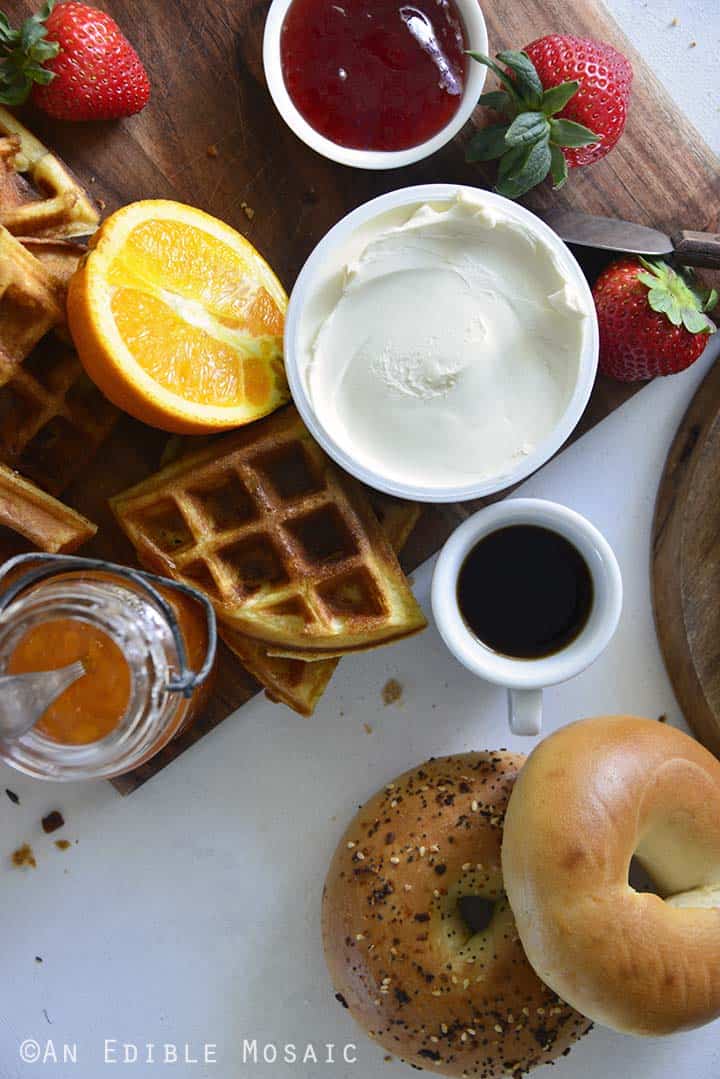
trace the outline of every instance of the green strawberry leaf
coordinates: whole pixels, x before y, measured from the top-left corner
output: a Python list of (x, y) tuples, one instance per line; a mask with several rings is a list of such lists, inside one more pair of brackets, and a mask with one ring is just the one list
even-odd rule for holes
[(719, 296), (718, 291), (713, 288), (709, 290), (704, 290), (704, 293), (702, 297), (702, 310), (706, 312), (712, 311), (718, 302)]
[(545, 91), (542, 98), (541, 107), (546, 116), (551, 116), (561, 111), (575, 94), (581, 85), (578, 81), (575, 80), (562, 83)]
[(543, 96), (543, 86), (534, 65), (526, 53), (518, 51), (508, 50), (497, 54), (497, 59), (504, 64), (515, 74), (517, 90), (522, 98), (526, 100), (531, 106), (539, 106)]
[(476, 133), (469, 142), (466, 151), (466, 161), (471, 162), (477, 162), (494, 160), (502, 157), (508, 149), (505, 140), (507, 124), (488, 125)]
[(511, 99), (508, 93), (504, 91), (491, 91), (480, 96), (477, 103), (482, 106), (496, 111), (503, 112), (507, 110), (511, 107)]
[(601, 138), (584, 126), (573, 121), (561, 119), (550, 120), (552, 142), (559, 146), (577, 148), (600, 142)]
[(482, 53), (475, 51), (467, 50), (467, 54), (474, 60), (487, 66), (498, 78), (506, 88), (512, 98), (517, 97), (515, 84), (507, 73), (489, 57)]
[(682, 323), (687, 330), (692, 334), (701, 333), (711, 333), (713, 328), (712, 324), (704, 313), (691, 310), (684, 310), (682, 313)]
[(501, 162), (495, 191), (510, 198), (518, 198), (545, 179), (551, 169), (551, 152), (548, 138), (528, 146), (524, 145), (511, 148), (503, 158)]
[(648, 287), (648, 304), (652, 310), (665, 316), (671, 324), (677, 327), (683, 326), (691, 334), (714, 332), (714, 325), (705, 312), (707, 303), (714, 305), (717, 301), (717, 294), (693, 288), (692, 283), (694, 275), (686, 270), (677, 271), (668, 263), (661, 260), (650, 260), (640, 256), (639, 260), (644, 269), (637, 272), (637, 279)]
[(505, 133), (505, 141), (508, 146), (514, 146), (534, 143), (543, 138), (547, 139), (549, 134), (549, 124), (547, 118), (540, 112), (525, 112), (517, 116)]
[(561, 188), (567, 181), (569, 172), (567, 162), (561, 148), (552, 144), (550, 147), (551, 155), (551, 173), (553, 181), (553, 189)]
[(43, 66), (45, 62), (58, 54), (61, 48), (58, 43), (47, 39), (45, 21), (53, 10), (56, 0), (47, 0), (38, 12), (25, 20), (20, 30), (14, 30), (4, 14), (0, 12), (0, 102), (7, 105), (19, 105), (26, 101), (35, 82), (46, 85), (54, 78), (54, 74)]

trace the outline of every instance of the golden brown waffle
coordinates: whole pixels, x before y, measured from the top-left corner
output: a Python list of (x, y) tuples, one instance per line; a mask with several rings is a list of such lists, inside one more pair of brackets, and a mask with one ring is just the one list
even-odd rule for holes
[(51, 494), (60, 494), (76, 476), (80, 475), (112, 429), (119, 415), (118, 410), (104, 398), (85, 373), (75, 351), (54, 335), (48, 335), (0, 388), (0, 460), (21, 472)]
[(335, 467), (309, 435), (295, 409), (289, 407), (173, 464), (111, 502), (115, 513), (142, 560), (173, 577), (201, 586), (211, 597), (222, 620), (235, 629), (265, 643), (309, 652), (360, 650), (401, 638), (422, 628), (426, 623), (394, 554), (361, 489)]
[(28, 237), (18, 237), (23, 246), (40, 261), (49, 275), (56, 289), (56, 296), (63, 311), (65, 310), (69, 281), (78, 266), (80, 260), (86, 252), (86, 248), (80, 244), (68, 241)]
[(55, 284), (45, 268), (4, 228), (0, 227), (0, 386), (12, 377), (32, 349), (52, 327), (62, 322), (63, 313), (57, 299)]
[(71, 553), (95, 535), (97, 528), (93, 523), (4, 466), (0, 465), (0, 525), (7, 527), (20, 534), (41, 550), (51, 553)]
[(17, 236), (62, 239), (91, 235), (99, 225), (99, 214), (85, 190), (62, 162), (22, 125), (12, 113), (0, 105), (0, 223)]
[[(226, 644), (238, 657), (249, 672), (264, 686), (266, 694), (271, 700), (284, 704), (304, 716), (310, 716), (323, 693), (339, 662), (339, 658), (328, 658), (309, 662), (292, 655), (282, 657), (270, 654), (264, 645), (226, 627), (221, 622), (219, 632)], [(369, 491), (369, 499), (396, 553), (400, 552), (422, 513), (419, 505)]]

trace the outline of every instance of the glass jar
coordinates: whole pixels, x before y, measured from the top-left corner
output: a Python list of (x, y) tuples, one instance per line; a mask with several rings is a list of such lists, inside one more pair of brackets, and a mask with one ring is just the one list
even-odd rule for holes
[[(156, 576), (107, 563), (68, 556), (21, 555), (0, 568), (0, 675), (18, 672), (18, 657), (22, 657), (22, 671), (58, 668), (76, 659), (85, 659), (87, 673), (46, 711), (44, 718), (28, 732), (15, 740), (0, 740), (0, 759), (30, 776), (59, 781), (118, 776), (141, 765), (161, 749), (190, 722), (204, 696), (201, 687), (212, 669), (216, 642), (215, 616), (207, 597), (196, 590)], [(104, 692), (103, 706), (115, 695), (120, 702), (117, 720), (105, 735), (75, 742), (54, 732), (49, 718), (54, 707), (63, 708), (66, 721), (76, 716), (83, 729), (94, 730), (93, 702)], [(91, 653), (94, 647), (102, 653), (93, 667), (81, 652)]]

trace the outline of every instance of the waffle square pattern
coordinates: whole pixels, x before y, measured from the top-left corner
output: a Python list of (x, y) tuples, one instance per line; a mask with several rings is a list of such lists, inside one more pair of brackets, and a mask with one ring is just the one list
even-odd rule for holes
[(262, 642), (291, 649), (293, 654), (344, 654), (404, 637), (423, 628), (426, 623), (390, 544), (361, 488), (331, 462), (310, 436), (295, 409), (290, 406), (268, 418), (216, 441), (193, 456), (184, 458), (112, 500), (113, 510), (144, 564), (204, 590), (213, 601), (221, 620), (232, 628)]

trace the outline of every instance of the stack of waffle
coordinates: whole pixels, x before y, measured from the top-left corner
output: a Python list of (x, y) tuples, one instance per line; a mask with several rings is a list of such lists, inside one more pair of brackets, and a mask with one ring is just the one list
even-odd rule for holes
[(303, 714), (310, 714), (342, 655), (400, 639), (423, 628), (425, 621), (392, 549), (401, 547), (417, 519), (417, 507), (386, 501), (374, 511), (361, 487), (337, 469), (312, 439), (292, 406), (176, 460), (146, 481), (111, 500), (114, 513), (146, 567), (202, 589), (214, 602), (223, 639), (272, 696)]
[(94, 231), (100, 219), (85, 192), (60, 161), (0, 106), (0, 464), (0, 524), (10, 527), (46, 551), (72, 551), (94, 534), (96, 527), (55, 498), (76, 477), (109, 432), (118, 415), (88, 380), (68, 341), (65, 329), (65, 298), (67, 283), (84, 249), (71, 239)]
[[(363, 489), (338, 470), (313, 441), (294, 409), (290, 407), (223, 438), (187, 440), (179, 457), (154, 476), (113, 500), (114, 513), (146, 567), (205, 590), (215, 604), (224, 641), (271, 697), (308, 716), (312, 712), (342, 655), (403, 638), (426, 624), (396, 557), (417, 520), (418, 507), (373, 495), (372, 505)], [(0, 520), (46, 551), (72, 551), (94, 533), (95, 527), (55, 498), (80, 474), (109, 433), (118, 415), (85, 375), (65, 330), (66, 285), (85, 249), (73, 241), (94, 231), (99, 218), (87, 195), (65, 166), (0, 106)]]

